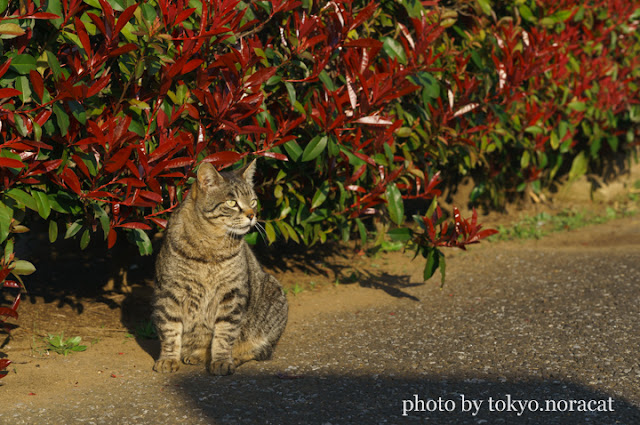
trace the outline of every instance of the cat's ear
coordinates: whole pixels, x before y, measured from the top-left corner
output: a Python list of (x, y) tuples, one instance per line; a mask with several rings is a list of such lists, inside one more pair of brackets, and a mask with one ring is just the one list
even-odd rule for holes
[(223, 182), (223, 178), (213, 166), (211, 163), (206, 162), (201, 164), (198, 170), (197, 175), (197, 179), (198, 187), (206, 191), (208, 191)]
[(256, 159), (255, 159), (245, 167), (244, 168), (240, 170), (242, 177), (249, 185), (253, 186), (253, 180), (255, 172), (256, 166)]

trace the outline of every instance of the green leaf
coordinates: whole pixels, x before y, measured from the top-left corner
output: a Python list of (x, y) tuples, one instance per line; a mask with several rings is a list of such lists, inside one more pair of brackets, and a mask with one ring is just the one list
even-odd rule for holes
[(141, 229), (132, 229), (131, 233), (135, 242), (139, 249), (140, 254), (144, 256), (152, 254), (153, 250), (151, 241), (145, 231)]
[(278, 222), (282, 224), (281, 228), (282, 227), (283, 227), (287, 230), (288, 236), (292, 239), (297, 243), (300, 243), (299, 237), (297, 233), (293, 227), (287, 223), (285, 222)]
[(531, 10), (526, 4), (523, 4), (519, 6), (519, 10), (521, 17), (528, 21), (532, 22), (536, 22), (536, 18), (533, 14)]
[(367, 232), (363, 222), (358, 218), (355, 219), (355, 220), (360, 236), (361, 242), (363, 246), (366, 245), (367, 239)]
[(569, 172), (569, 180), (572, 181), (582, 176), (587, 172), (588, 164), (588, 159), (584, 152), (580, 152), (573, 160), (571, 168)]
[(292, 160), (293, 161), (297, 161), (303, 153), (303, 150), (295, 140), (290, 140), (283, 145), (289, 156)]
[(8, 6), (8, 1), (10, 0), (0, 0), (0, 14), (3, 13), (4, 13)]
[(329, 190), (329, 186), (326, 180), (316, 192), (312, 200), (311, 207), (311, 209), (314, 209), (318, 207), (323, 204), (327, 197), (328, 192)]
[(11, 221), (13, 214), (13, 210), (0, 202), (0, 243), (4, 242), (7, 238), (10, 233), (10, 227)]
[(439, 251), (433, 247), (429, 247), (425, 249), (429, 250), (426, 255), (426, 262), (424, 270), (423, 275), (424, 280), (426, 281), (432, 277), (439, 266), (439, 262), (440, 258)]
[(56, 117), (56, 121), (62, 135), (66, 135), (67, 134), (70, 122), (68, 116), (64, 110), (60, 107), (58, 103), (53, 103), (53, 111)]
[(295, 105), (296, 101), (296, 92), (294, 86), (290, 83), (285, 81), (284, 83), (287, 90), (290, 102), (292, 106)]
[(572, 10), (560, 10), (552, 15), (552, 18), (558, 23), (564, 22), (565, 21), (573, 14)]
[(412, 231), (408, 228), (396, 228), (388, 231), (387, 234), (392, 241), (405, 242), (409, 242), (412, 238)]
[(26, 54), (19, 54), (12, 59), (10, 67), (19, 74), (24, 75), (28, 75), (31, 70), (36, 70), (36, 58), (30, 55)]
[(530, 160), (530, 152), (528, 151), (524, 151), (521, 158), (521, 168), (524, 169), (528, 167)]
[(6, 195), (15, 200), (20, 204), (25, 206), (31, 210), (38, 211), (37, 203), (35, 199), (30, 195), (26, 192), (20, 189), (14, 188), (6, 192)]
[(78, 101), (72, 100), (68, 102), (68, 105), (75, 119), (83, 125), (87, 124), (86, 123), (86, 113), (84, 108)]
[(317, 136), (311, 140), (304, 150), (302, 154), (302, 161), (305, 162), (310, 161), (318, 157), (324, 150), (327, 144), (328, 139), (326, 135), (322, 136)]
[(80, 247), (82, 250), (86, 249), (90, 241), (91, 237), (90, 233), (88, 229), (87, 230), (86, 228), (81, 237), (80, 243)]
[(29, 102), (31, 99), (31, 86), (29, 80), (26, 76), (20, 76), (16, 78), (15, 88), (21, 92), (20, 98), (23, 103)]
[(65, 235), (64, 239), (68, 239), (74, 237), (82, 228), (81, 220), (77, 220), (68, 227), (65, 233)]
[(572, 101), (566, 106), (571, 109), (578, 112), (582, 112), (586, 110), (587, 107), (585, 102), (576, 101)]
[(62, 73), (62, 69), (57, 58), (52, 52), (48, 51), (46, 51), (47, 59), (47, 61), (56, 80), (57, 80), (61, 77)]
[(24, 260), (16, 260), (13, 264), (14, 266), (11, 271), (12, 274), (17, 275), (29, 275), (36, 271), (35, 266), (31, 262)]
[(404, 205), (402, 197), (400, 191), (394, 183), (389, 184), (386, 190), (387, 206), (389, 213), (390, 218), (396, 225), (401, 225), (404, 220)]
[(324, 85), (327, 90), (331, 91), (335, 91), (337, 89), (336, 88), (332, 80), (326, 71), (327, 70), (322, 70), (319, 75), (319, 78)]
[(12, 239), (8, 239), (6, 243), (4, 249), (4, 258), (6, 264), (10, 261), (11, 256), (14, 252), (14, 243)]
[(244, 236), (244, 240), (250, 245), (255, 245), (257, 244), (258, 236), (258, 232), (252, 232), (250, 233), (249, 233)]
[(407, 63), (407, 57), (402, 44), (396, 40), (390, 37), (384, 37), (383, 45), (383, 49), (387, 55), (391, 58), (396, 60), (403, 65)]
[(491, 15), (492, 13), (491, 1), (489, 0), (477, 0), (477, 1), (481, 8), (484, 14), (485, 13), (487, 15)]
[(276, 233), (272, 223), (270, 222), (266, 222), (265, 225), (265, 232), (267, 236), (267, 239), (269, 244), (273, 243), (276, 239)]
[(99, 219), (104, 236), (104, 240), (106, 240), (111, 229), (110, 224), (110, 219), (108, 215), (101, 206), (96, 204), (92, 204), (94, 211), (94, 217)]
[(48, 198), (46, 194), (42, 192), (38, 191), (33, 191), (32, 194), (36, 201), (37, 209), (39, 214), (43, 219), (47, 219), (49, 217), (51, 210), (51, 206)]
[(53, 220), (49, 222), (49, 240), (51, 244), (57, 240), (58, 232), (58, 225), (56, 221)]

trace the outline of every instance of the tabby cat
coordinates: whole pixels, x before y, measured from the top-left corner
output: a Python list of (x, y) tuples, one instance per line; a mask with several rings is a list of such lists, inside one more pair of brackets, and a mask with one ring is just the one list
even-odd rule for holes
[(153, 370), (160, 372), (173, 372), (178, 370), (181, 358), (186, 365), (206, 362), (207, 370), (214, 375), (232, 375), (236, 367), (248, 361), (269, 359), (286, 325), (288, 314), (288, 307), (285, 295), (277, 279), (263, 270), (243, 237), (256, 223), (256, 197), (253, 187), (255, 161), (239, 171), (219, 173), (210, 163), (203, 163), (198, 170), (197, 179), (186, 198), (170, 218), (163, 243), (156, 262), (156, 280), (152, 317), (160, 338), (161, 351)]

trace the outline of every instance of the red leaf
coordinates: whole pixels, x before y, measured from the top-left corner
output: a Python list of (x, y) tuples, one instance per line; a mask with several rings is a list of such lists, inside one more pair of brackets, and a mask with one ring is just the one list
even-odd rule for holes
[(15, 281), (10, 280), (6, 280), (5, 282), (4, 280), (3, 286), (6, 288), (11, 288), (20, 289), (21, 287), (19, 283)]
[(262, 84), (270, 78), (276, 73), (277, 69), (276, 67), (265, 68), (261, 69), (249, 77), (245, 84), (246, 87), (251, 87)]
[(345, 47), (351, 47), (372, 48), (377, 48), (379, 49), (383, 47), (383, 43), (377, 40), (369, 38), (360, 39), (349, 41), (344, 44)]
[(8, 359), (5, 358), (1, 359), (0, 360), (0, 370), (6, 369), (12, 362)]
[(117, 199), (118, 197), (115, 195), (111, 193), (104, 191), (95, 190), (86, 194), (86, 197), (94, 199), (107, 198)]
[(208, 156), (204, 158), (203, 162), (209, 162), (216, 165), (227, 165), (235, 163), (244, 156), (236, 152), (230, 151), (221, 151), (223, 152), (218, 152)]
[(348, 185), (344, 187), (348, 190), (355, 191), (362, 193), (366, 193), (367, 192), (363, 187), (356, 185)]
[(477, 233), (474, 239), (478, 240), (483, 239), (492, 235), (495, 234), (499, 233), (499, 231), (495, 229), (487, 229)]
[(14, 310), (10, 308), (6, 307), (0, 307), (0, 316), (3, 316), (15, 318), (17, 319), (18, 317), (18, 313)]
[(33, 87), (40, 100), (44, 99), (43, 98), (44, 89), (44, 85), (42, 77), (39, 72), (35, 71), (36, 70), (31, 70), (30, 73), (30, 79)]
[(53, 13), (43, 12), (38, 12), (31, 15), (27, 16), (23, 18), (32, 19), (45, 19), (47, 20), (58, 19), (62, 18), (60, 16)]
[(141, 188), (139, 187), (145, 187), (146, 185), (144, 182), (132, 177), (128, 177), (117, 180), (116, 183), (121, 184), (128, 186)]
[(274, 152), (263, 152), (259, 153), (256, 153), (256, 155), (266, 157), (277, 159), (283, 161), (288, 161), (288, 157), (286, 155)]
[(0, 157), (0, 167), (15, 168), (21, 168), (25, 167), (25, 164), (18, 160), (10, 158), (6, 158)]
[(81, 195), (81, 188), (79, 180), (76, 175), (70, 168), (66, 167), (62, 173), (62, 179), (65, 184), (74, 192), (79, 195)]
[(161, 195), (158, 194), (154, 192), (143, 190), (140, 191), (140, 196), (142, 196), (142, 197), (158, 203), (162, 203), (163, 200)]
[(115, 18), (113, 9), (107, 0), (99, 0), (100, 3), (102, 7), (103, 12), (105, 15), (111, 28), (113, 28)]
[(150, 230), (151, 230), (151, 226), (147, 224), (139, 222), (127, 222), (129, 223), (125, 223), (117, 225), (114, 227), (119, 227), (135, 229)]
[(187, 74), (188, 73), (199, 67), (204, 61), (201, 59), (195, 59), (185, 64), (181, 71), (181, 75)]
[(0, 98), (7, 98), (17, 96), (21, 94), (22, 94), (22, 92), (18, 90), (11, 88), (4, 88), (0, 89)]
[(38, 125), (43, 126), (47, 121), (52, 114), (52, 110), (43, 110), (36, 116), (35, 121)]
[(167, 227), (167, 220), (156, 217), (150, 217), (149, 219), (159, 226), (164, 229), (165, 228)]
[(139, 47), (132, 43), (130, 43), (111, 51), (108, 56), (111, 57), (119, 56), (134, 50), (137, 50), (138, 48)]
[(117, 231), (116, 233), (115, 229), (111, 228), (108, 235), (108, 247), (109, 249), (113, 247), (115, 245), (117, 238)]
[(0, 67), (0, 77), (1, 77), (6, 73), (10, 66), (12, 59), (10, 59), (1, 66)]
[(191, 8), (184, 10), (178, 14), (174, 22), (174, 26), (176, 26), (183, 21), (189, 17), (196, 9), (194, 8)]
[(104, 167), (107, 172), (112, 173), (117, 171), (123, 168), (131, 153), (132, 149), (130, 146), (128, 146), (118, 151), (115, 155), (114, 155), (106, 162)]
[(117, 22), (113, 36), (114, 37), (118, 35), (123, 27), (126, 25), (133, 15), (138, 6), (137, 4), (133, 4), (133, 5), (124, 10), (120, 15)]
[(95, 95), (101, 91), (109, 84), (110, 80), (110, 73), (106, 73), (101, 77), (88, 89), (87, 93), (87, 97), (91, 97)]
[(107, 33), (106, 29), (102, 20), (97, 16), (93, 13), (89, 12), (87, 14), (96, 26), (101, 32), (104, 35), (108, 34)]
[(175, 158), (171, 160), (167, 161), (165, 168), (176, 168), (185, 166), (190, 165), (194, 162), (194, 158), (184, 157), (178, 157), (180, 158)]
[(92, 51), (89, 38), (85, 27), (81, 20), (76, 16), (74, 19), (76, 33), (79, 38), (84, 49), (88, 56), (92, 56)]

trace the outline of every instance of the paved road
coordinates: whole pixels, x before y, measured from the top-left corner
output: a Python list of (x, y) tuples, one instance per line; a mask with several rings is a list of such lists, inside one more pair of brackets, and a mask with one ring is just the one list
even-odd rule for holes
[[(104, 365), (104, 370), (117, 370), (115, 378), (102, 379), (91, 388), (21, 400), (15, 410), (0, 410), (0, 423), (13, 424), (68, 423), (109, 424), (489, 424), (640, 424), (640, 221), (636, 218), (584, 229), (570, 237), (559, 235), (538, 242), (486, 244), (449, 260), (448, 282), (442, 291), (433, 283), (396, 288), (396, 297), (380, 295), (380, 290), (354, 287), (341, 289), (342, 301), (333, 308), (313, 308), (332, 291), (304, 295), (293, 302), (291, 322), (273, 361), (245, 365), (233, 377), (211, 378), (193, 366), (168, 377), (150, 372), (151, 355), (143, 365), (125, 361)], [(10, 386), (0, 388), (3, 399), (10, 394)], [(145, 348), (154, 355), (154, 343)]]

